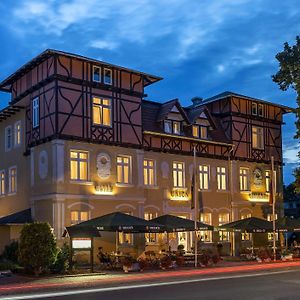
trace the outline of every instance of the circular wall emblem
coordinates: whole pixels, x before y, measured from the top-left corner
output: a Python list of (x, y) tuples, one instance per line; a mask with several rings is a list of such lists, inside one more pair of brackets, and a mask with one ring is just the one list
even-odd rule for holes
[(97, 155), (97, 172), (98, 176), (102, 179), (106, 179), (110, 177), (111, 173), (111, 160), (110, 156), (106, 153), (102, 152)]
[(39, 153), (39, 175), (41, 179), (45, 179), (47, 177), (48, 173), (48, 155), (46, 151), (44, 150)]
[(260, 169), (256, 168), (253, 173), (253, 179), (254, 177), (253, 181), (255, 186), (262, 186), (263, 180), (262, 171)]

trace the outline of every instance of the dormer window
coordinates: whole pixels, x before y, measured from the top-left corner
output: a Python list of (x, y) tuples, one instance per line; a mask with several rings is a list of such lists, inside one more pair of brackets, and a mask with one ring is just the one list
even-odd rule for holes
[(208, 131), (206, 126), (200, 126), (200, 138), (203, 139), (207, 139), (208, 137)]
[(263, 105), (262, 104), (258, 104), (258, 116), (263, 117)]
[(112, 70), (110, 69), (106, 69), (105, 67), (104, 72), (104, 83), (107, 84), (111, 85), (112, 83)]
[(206, 139), (208, 138), (208, 130), (207, 126), (195, 125), (193, 125), (193, 137), (197, 138)]
[(198, 138), (199, 138), (199, 126), (197, 125), (193, 125), (192, 129), (193, 137)]
[(257, 115), (258, 110), (257, 103), (252, 103), (252, 115)]
[(180, 135), (181, 131), (181, 126), (179, 121), (167, 120), (165, 120), (164, 123), (164, 129), (165, 133)]
[(93, 67), (93, 81), (96, 82), (100, 82), (101, 80), (101, 71), (100, 67), (94, 66)]

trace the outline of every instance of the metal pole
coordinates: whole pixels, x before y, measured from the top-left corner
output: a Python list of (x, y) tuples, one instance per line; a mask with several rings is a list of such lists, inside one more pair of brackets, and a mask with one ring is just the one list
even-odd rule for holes
[[(230, 204), (229, 202), (231, 215), (230, 217), (232, 219), (229, 221), (233, 222), (234, 220), (233, 201), (233, 177), (232, 164), (231, 155), (233, 151), (233, 145), (229, 152), (228, 157), (228, 169), (229, 177), (228, 175), (229, 181), (229, 192)], [(234, 256), (235, 254), (235, 234), (233, 230), (230, 234), (231, 240), (231, 255)]]
[(197, 191), (197, 180), (196, 159), (196, 148), (194, 145), (193, 151), (194, 169), (194, 191), (194, 230), (195, 234), (194, 241), (195, 261), (195, 267), (196, 269), (198, 264), (197, 260), (198, 244), (197, 245), (198, 240), (197, 235), (197, 228), (198, 210)]
[(274, 166), (274, 156), (272, 156), (271, 159), (271, 180), (272, 198), (272, 214), (273, 232), (273, 249), (274, 261), (276, 261), (276, 231), (275, 208), (275, 195), (276, 189), (275, 189)]

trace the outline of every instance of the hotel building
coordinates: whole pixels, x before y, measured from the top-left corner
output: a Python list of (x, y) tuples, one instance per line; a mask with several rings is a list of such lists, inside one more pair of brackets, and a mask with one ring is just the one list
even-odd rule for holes
[[(191, 194), (193, 171), (193, 149), (196, 149), (197, 186), (199, 202), (199, 220), (216, 226), (235, 220), (252, 216), (267, 218), (272, 155), (274, 157), (276, 174), (276, 197), (279, 202), (282, 197), (282, 136), (283, 114), (290, 112), (290, 108), (277, 104), (229, 92), (225, 92), (208, 99), (194, 98), (189, 106), (183, 107), (177, 98), (163, 103), (146, 100), (144, 89), (163, 78), (81, 56), (54, 50), (46, 50), (0, 83), (0, 90), (11, 95), (9, 105), (0, 112), (0, 238), (0, 247), (17, 238), (23, 223), (31, 220), (48, 221), (53, 228), (58, 240), (62, 240), (64, 227), (115, 211), (120, 211), (147, 219), (166, 214), (170, 214), (193, 219), (194, 213)], [(199, 232), (202, 242), (220, 242), (226, 245), (230, 243), (230, 234), (223, 232)], [(178, 232), (174, 237), (175, 248), (179, 243), (190, 249), (192, 245), (191, 234)], [(135, 247), (136, 238), (131, 235), (119, 234), (119, 246)], [(154, 245), (159, 242), (156, 235), (146, 235), (146, 243)], [(109, 245), (114, 245), (114, 239), (103, 233), (103, 240)], [(242, 241), (250, 237), (243, 234)]]

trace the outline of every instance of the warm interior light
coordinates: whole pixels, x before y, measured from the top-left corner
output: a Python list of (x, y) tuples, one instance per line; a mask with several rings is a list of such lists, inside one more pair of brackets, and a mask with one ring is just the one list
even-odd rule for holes
[(72, 248), (75, 249), (91, 249), (91, 239), (73, 239), (72, 242)]

